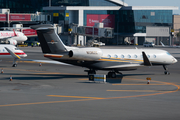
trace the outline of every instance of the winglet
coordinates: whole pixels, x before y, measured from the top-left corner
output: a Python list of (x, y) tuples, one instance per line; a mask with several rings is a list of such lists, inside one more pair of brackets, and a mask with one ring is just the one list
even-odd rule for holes
[(5, 48), (11, 55), (14, 59), (21, 59), (21, 58), (9, 49), (6, 47)]
[(152, 65), (147, 56), (145, 53), (146, 52), (142, 52), (144, 64), (146, 66), (152, 66)]

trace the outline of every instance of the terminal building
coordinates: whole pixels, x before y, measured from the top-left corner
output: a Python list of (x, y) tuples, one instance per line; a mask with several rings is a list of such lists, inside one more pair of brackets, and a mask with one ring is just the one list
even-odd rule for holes
[[(160, 45), (160, 41), (167, 45), (172, 45), (174, 41), (171, 33), (173, 28), (173, 10), (178, 10), (178, 7), (170, 6), (128, 6), (128, 4), (120, 0), (51, 0), (47, 1), (41, 0), (21, 1), (20, 3), (16, 2), (19, 0), (9, 0), (9, 3), (5, 0), (0, 1), (2, 8), (8, 7), (11, 11), (11, 13), (28, 13), (33, 14), (37, 11), (44, 13), (48, 19), (48, 23), (55, 24), (61, 27), (61, 32), (59, 32), (65, 44), (70, 45), (86, 45), (88, 40), (96, 39), (108, 45), (114, 45), (129, 44), (142, 45), (145, 41), (149, 42), (153, 42), (157, 45)], [(103, 23), (102, 28), (110, 28), (114, 31), (110, 33), (113, 35), (110, 37), (94, 35), (96, 31), (94, 27), (96, 23)], [(78, 31), (74, 31), (73, 27), (77, 27), (77, 29), (82, 28), (80, 27), (85, 27), (83, 34)], [(87, 27), (89, 31), (89, 27), (93, 27), (92, 35), (86, 35)], [(18, 8), (18, 6), (24, 6), (24, 8)], [(30, 19), (33, 22), (38, 20)], [(37, 2), (39, 4), (33, 4)]]

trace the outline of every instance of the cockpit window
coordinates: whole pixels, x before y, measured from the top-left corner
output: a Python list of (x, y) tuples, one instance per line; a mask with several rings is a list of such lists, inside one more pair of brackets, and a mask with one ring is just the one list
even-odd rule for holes
[(167, 54), (167, 55), (171, 55), (168, 51)]
[(20, 49), (16, 47), (15, 50), (20, 50)]

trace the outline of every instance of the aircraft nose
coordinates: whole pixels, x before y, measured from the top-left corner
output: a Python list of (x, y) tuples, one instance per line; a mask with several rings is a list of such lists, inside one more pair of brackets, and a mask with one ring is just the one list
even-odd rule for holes
[(21, 57), (27, 57), (27, 54), (25, 53), (23, 53)]
[(27, 54), (25, 54), (24, 57), (27, 57)]
[(28, 39), (27, 36), (24, 36), (24, 40), (27, 40)]
[(173, 63), (177, 63), (179, 61), (175, 58), (173, 58)]

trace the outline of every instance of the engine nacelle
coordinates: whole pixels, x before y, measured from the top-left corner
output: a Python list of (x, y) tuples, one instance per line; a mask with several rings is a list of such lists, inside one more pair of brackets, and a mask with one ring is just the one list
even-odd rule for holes
[(13, 39), (9, 39), (8, 42), (10, 45), (17, 45), (17, 41)]
[(83, 60), (97, 60), (101, 58), (102, 54), (102, 53), (101, 49), (97, 48), (81, 48), (77, 49), (74, 49), (69, 51), (69, 57), (74, 59)]

